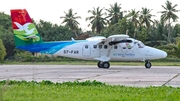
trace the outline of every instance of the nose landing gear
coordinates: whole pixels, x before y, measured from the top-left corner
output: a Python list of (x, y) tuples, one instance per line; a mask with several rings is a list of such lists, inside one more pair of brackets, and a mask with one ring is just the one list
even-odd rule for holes
[(150, 61), (146, 61), (145, 63), (145, 67), (148, 69), (152, 67), (150, 66), (152, 66)]

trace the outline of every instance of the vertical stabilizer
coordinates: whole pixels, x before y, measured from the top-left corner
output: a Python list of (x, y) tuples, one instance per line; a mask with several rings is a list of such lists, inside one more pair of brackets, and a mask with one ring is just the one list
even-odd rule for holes
[(17, 46), (24, 46), (34, 44), (38, 44), (43, 42), (35, 26), (26, 9), (13, 9), (12, 11), (11, 9), (11, 14), (12, 24), (15, 40), (16, 47)]

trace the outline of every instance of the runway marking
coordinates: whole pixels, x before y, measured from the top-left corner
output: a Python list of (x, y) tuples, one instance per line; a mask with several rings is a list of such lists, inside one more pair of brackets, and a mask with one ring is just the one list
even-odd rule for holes
[(178, 74), (173, 77), (164, 83), (162, 86), (164, 86), (174, 79), (178, 77), (180, 74), (179, 72)]
[(94, 76), (82, 78), (75, 79), (78, 81), (86, 79), (89, 79), (102, 76), (111, 74), (120, 72), (122, 71), (111, 71), (111, 73), (108, 73), (100, 75), (100, 74)]

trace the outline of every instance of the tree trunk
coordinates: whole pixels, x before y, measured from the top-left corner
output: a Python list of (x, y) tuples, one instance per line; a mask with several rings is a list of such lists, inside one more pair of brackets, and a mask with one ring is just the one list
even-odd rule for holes
[(134, 34), (134, 39), (136, 39), (136, 35), (137, 29), (135, 27)]
[(75, 30), (74, 31), (76, 38), (78, 38), (78, 36)]
[(127, 36), (129, 31), (129, 30), (127, 28), (126, 33)]
[(169, 18), (168, 30), (168, 41), (172, 42), (170, 40), (170, 35), (171, 30), (170, 26), (171, 28), (170, 20)]

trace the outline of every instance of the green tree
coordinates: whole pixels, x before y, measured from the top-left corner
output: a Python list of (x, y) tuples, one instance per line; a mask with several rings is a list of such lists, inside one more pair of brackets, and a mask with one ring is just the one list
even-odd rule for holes
[(14, 34), (12, 33), (12, 29), (11, 24), (12, 26), (11, 20), (9, 15), (3, 13), (3, 12), (1, 13), (0, 11), (0, 38), (2, 39), (4, 46), (6, 49), (6, 54), (7, 52), (6, 58), (11, 58), (14, 54), (15, 45), (14, 42)]
[(1, 39), (0, 40), (0, 62), (2, 62), (3, 61), (5, 56), (6, 56), (6, 50)]
[(0, 26), (1, 24), (4, 28), (5, 29), (9, 29), (10, 28), (12, 23), (11, 24), (11, 19), (9, 15), (5, 14), (4, 12), (0, 12)]
[(152, 9), (148, 9), (143, 7), (142, 10), (141, 12), (140, 10), (140, 18), (139, 16), (140, 20), (141, 26), (147, 26), (145, 27), (150, 28), (151, 22), (153, 23), (153, 21), (151, 19), (152, 16), (155, 16), (151, 14)]
[(11, 58), (14, 54), (15, 45), (14, 40), (14, 36), (12, 32), (12, 31), (4, 29), (1, 33), (0, 31), (0, 38), (2, 39), (4, 46), (6, 49), (6, 54), (7, 52), (6, 58)]
[(173, 32), (172, 30), (172, 35), (171, 36), (175, 38), (178, 37), (180, 37), (180, 24), (176, 24), (174, 27)]
[(170, 39), (171, 27), (171, 23), (170, 19), (172, 19), (174, 23), (175, 22), (176, 22), (179, 17), (175, 14), (176, 12), (180, 11), (180, 10), (176, 10), (175, 7), (179, 6), (177, 4), (173, 5), (172, 4), (169, 0), (167, 0), (164, 7), (164, 5), (162, 5), (162, 7), (164, 10), (165, 11), (160, 11), (160, 13), (162, 13), (161, 17), (165, 22), (168, 21), (168, 39)]
[(68, 40), (72, 37), (74, 37), (74, 35), (71, 29), (70, 30), (68, 26), (60, 26), (62, 25), (58, 26), (57, 24), (53, 24), (49, 22), (41, 20), (37, 23), (36, 22), (36, 26), (39, 33), (41, 34), (43, 41), (57, 41), (64, 40)]
[(139, 11), (134, 10), (136, 9), (130, 9), (132, 10), (127, 12), (129, 12), (126, 17), (129, 18), (129, 19), (133, 24), (135, 28), (134, 31), (134, 39), (136, 37), (136, 33), (138, 29), (138, 25), (140, 25), (138, 18), (139, 18)]
[(145, 44), (150, 45), (148, 46), (153, 46), (166, 45), (167, 43), (167, 39), (166, 41), (167, 37), (167, 26), (162, 19), (160, 21), (156, 20), (154, 22), (153, 26), (151, 26), (150, 30), (148, 32), (148, 39), (147, 39)]
[(176, 43), (172, 44), (172, 43), (165, 45), (158, 46), (157, 48), (161, 49), (167, 52), (168, 54), (168, 56), (172, 57), (176, 57), (180, 58), (180, 38), (176, 38)]
[(68, 26), (75, 34), (77, 38), (78, 36), (76, 32), (78, 29), (79, 22), (76, 20), (82, 17), (78, 16), (77, 15), (76, 17), (77, 13), (73, 13), (73, 10), (71, 9), (69, 9), (68, 12), (64, 12), (65, 14), (65, 16), (59, 17), (64, 19), (62, 23), (65, 23), (65, 26)]
[(100, 34), (100, 33), (103, 29), (107, 23), (106, 20), (107, 22), (106, 18), (102, 17), (107, 14), (102, 12), (104, 10), (99, 8), (100, 7), (94, 8), (93, 6), (93, 10), (87, 10), (89, 11), (87, 12), (92, 14), (92, 16), (86, 18), (86, 22), (88, 20), (90, 20), (90, 24), (88, 26), (92, 25), (91, 26), (92, 32), (96, 31), (96, 32)]
[(176, 54), (180, 59), (180, 37), (177, 37), (176, 40)]
[(146, 28), (142, 28), (142, 30), (138, 32), (137, 37), (137, 39), (142, 41), (144, 44), (145, 40), (147, 40), (147, 29)]
[(105, 18), (109, 18), (111, 26), (112, 25), (114, 24), (119, 22), (117, 21), (123, 18), (123, 12), (121, 10), (121, 4), (118, 4), (117, 2), (115, 3), (113, 4), (115, 5), (111, 5), (110, 3), (110, 8), (105, 10), (108, 12), (108, 16)]
[(133, 36), (134, 27), (132, 22), (126, 20), (128, 19), (124, 18), (121, 20), (119, 20), (119, 22), (113, 25), (106, 28), (107, 29), (103, 31), (104, 36), (109, 36), (115, 34), (128, 34), (126, 33), (128, 29), (129, 33), (128, 35), (131, 37)]

